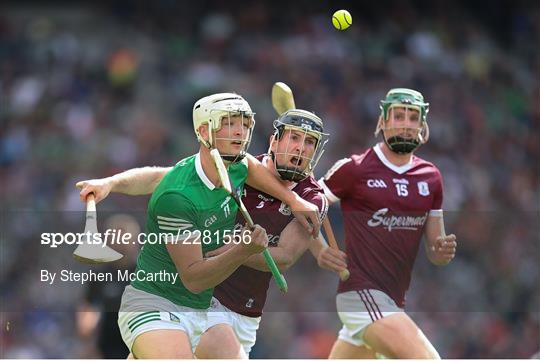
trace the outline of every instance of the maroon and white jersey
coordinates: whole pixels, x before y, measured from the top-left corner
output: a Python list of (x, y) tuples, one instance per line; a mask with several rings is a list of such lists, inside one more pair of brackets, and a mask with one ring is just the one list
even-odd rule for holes
[[(271, 273), (259, 271), (246, 266), (241, 266), (231, 275), (214, 289), (214, 296), (225, 306), (231, 310), (240, 314), (251, 317), (258, 317), (262, 315), (262, 311), (265, 304), (270, 281), (272, 277)], [(266, 230), (269, 240), (269, 247), (275, 247), (279, 242), (281, 232), (294, 218), (289, 207), (280, 201), (267, 194), (245, 185), (243, 197), (243, 201), (254, 222)], [(318, 206), (321, 220), (326, 216), (328, 204), (322, 190), (314, 178), (308, 177), (295, 185), (292, 190), (304, 199)], [(237, 227), (241, 227), (245, 222), (240, 213), (238, 213), (237, 222)], [(265, 157), (261, 155), (256, 158), (265, 163)]]
[(348, 268), (351, 274), (348, 280), (339, 284), (338, 293), (363, 289), (376, 289), (385, 292), (402, 308), (405, 302), (405, 293), (409, 287), (412, 271), (426, 220), (431, 210), (439, 213), (442, 207), (443, 195), (442, 177), (439, 171), (433, 164), (415, 156), (408, 164), (398, 167), (389, 162), (378, 145), (359, 155), (354, 155), (336, 162), (320, 182), (330, 202), (340, 201), (344, 224), (346, 252), (348, 256)]

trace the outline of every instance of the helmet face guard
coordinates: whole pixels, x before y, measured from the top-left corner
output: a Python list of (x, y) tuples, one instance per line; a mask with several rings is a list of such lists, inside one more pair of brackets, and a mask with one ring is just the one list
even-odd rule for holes
[[(218, 93), (202, 98), (195, 103), (193, 110), (193, 123), (195, 132), (199, 142), (208, 148), (217, 148), (219, 144), (223, 149), (218, 148), (224, 160), (232, 163), (241, 161), (245, 156), (251, 141), (252, 134), (255, 123), (254, 114), (249, 105), (240, 95), (233, 93)], [(208, 124), (208, 139), (206, 139), (200, 134), (199, 129), (203, 124)]]
[[(397, 88), (389, 91), (385, 99), (381, 101), (380, 107), (381, 112), (375, 133), (376, 137), (382, 131), (384, 140), (388, 147), (394, 152), (398, 154), (407, 154), (412, 152), (417, 149), (420, 145), (425, 144), (429, 138), (429, 128), (427, 122), (427, 114), (429, 110), (429, 103), (424, 102), (423, 94), (411, 89), (401, 88)], [(412, 125), (415, 123), (419, 124), (416, 126)]]
[(271, 154), (276, 169), (282, 179), (295, 182), (298, 182), (310, 176), (323, 153), (326, 145), (328, 141), (329, 135), (323, 132), (323, 124), (321, 119), (313, 113), (302, 110), (294, 109), (286, 112), (279, 117), (273, 124), (275, 130), (271, 145), (275, 142), (276, 146), (275, 151), (269, 150), (269, 154)]

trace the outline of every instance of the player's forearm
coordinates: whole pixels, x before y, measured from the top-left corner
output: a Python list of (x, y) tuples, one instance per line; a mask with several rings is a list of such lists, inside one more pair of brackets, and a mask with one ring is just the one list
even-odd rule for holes
[(328, 245), (325, 241), (321, 233), (320, 235), (319, 233), (319, 237), (311, 242), (309, 248), (309, 249), (311, 253), (315, 259), (318, 259), (320, 253), (324, 248), (328, 247)]
[(257, 159), (250, 155), (247, 156), (248, 162), (248, 175), (246, 182), (248, 185), (275, 198), (280, 200), (286, 204), (291, 205), (298, 195), (285, 187), (277, 178), (274, 174), (273, 174), (265, 167)]
[[(278, 247), (273, 247), (268, 249), (278, 268), (282, 272), (286, 271), (295, 261), (292, 256), (285, 250)], [(257, 270), (265, 272), (271, 272), (271, 271), (267, 264), (263, 255), (261, 254), (257, 254), (248, 258), (244, 263), (244, 265)]]
[(182, 271), (179, 271), (182, 282), (192, 293), (199, 293), (207, 289), (215, 287), (231, 275), (238, 267), (244, 263), (249, 256), (242, 250), (240, 246), (236, 246), (219, 255), (195, 262)]
[(170, 171), (171, 167), (145, 167), (141, 168), (136, 168), (108, 177), (112, 185), (111, 191), (131, 195), (142, 195), (151, 194), (168, 171)]
[(424, 232), (425, 234), (425, 245), (426, 255), (429, 261), (433, 264), (438, 266), (442, 266), (446, 265), (451, 262), (446, 255), (440, 250), (440, 246), (437, 239), (441, 237), (445, 237), (444, 223), (444, 219), (442, 214), (437, 213), (437, 214), (429, 216), (427, 220)]
[[(296, 220), (292, 220), (281, 233), (279, 242), (277, 247), (272, 247), (268, 249), (280, 271), (285, 271), (297, 261), (307, 249), (311, 242), (311, 237)], [(251, 257), (244, 264), (250, 267), (258, 270), (267, 272), (270, 271), (264, 259), (263, 255), (259, 254)]]

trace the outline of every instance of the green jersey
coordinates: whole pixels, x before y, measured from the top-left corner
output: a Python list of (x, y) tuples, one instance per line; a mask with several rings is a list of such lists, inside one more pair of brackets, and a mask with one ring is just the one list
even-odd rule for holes
[[(162, 180), (153, 193), (148, 206), (148, 214), (146, 226), (146, 241), (138, 256), (136, 273), (153, 274), (165, 273), (174, 275), (178, 272), (167, 250), (165, 241), (172, 238), (178, 242), (173, 247), (181, 247), (188, 243), (201, 243), (203, 254), (219, 247), (224, 231), (231, 233), (234, 228), (237, 210), (237, 206), (231, 196), (222, 188), (215, 188), (203, 171), (199, 153), (180, 161)], [(176, 304), (198, 309), (205, 309), (209, 307), (214, 289), (209, 289), (197, 294), (192, 293), (184, 286), (179, 276), (173, 281), (157, 277), (149, 281), (147, 277), (141, 280), (138, 276), (131, 284), (136, 288), (165, 298)], [(228, 167), (229, 176), (234, 186), (242, 189), (247, 176), (247, 159)]]

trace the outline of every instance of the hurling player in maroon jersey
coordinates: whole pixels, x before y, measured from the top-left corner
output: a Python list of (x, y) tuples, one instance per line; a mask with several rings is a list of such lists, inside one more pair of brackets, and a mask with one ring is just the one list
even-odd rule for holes
[(413, 267), (422, 235), (426, 238), (426, 252), (431, 262), (437, 265), (446, 265), (453, 259), (456, 249), (456, 236), (445, 235), (442, 210), (443, 190), (441, 174), (433, 164), (413, 155), (414, 151), (428, 140), (429, 132), (427, 121), (428, 106), (421, 93), (411, 89), (397, 88), (389, 91), (380, 106), (381, 112), (375, 134), (382, 133), (383, 141), (359, 155), (353, 155), (337, 162), (320, 182), (330, 203), (340, 201), (345, 231), (345, 241), (350, 279), (340, 283), (336, 300), (338, 313), (343, 325), (329, 358), (374, 358), (377, 354), (393, 358), (439, 358), (438, 353), (410, 317), (404, 313), (405, 293), (409, 287)]
[[(256, 332), (259, 326), (271, 276), (263, 257), (251, 258), (228, 278), (214, 289), (214, 297), (210, 308), (207, 313), (207, 330), (202, 336), (195, 353), (198, 358), (246, 358), (256, 340)], [(321, 221), (327, 213), (327, 200), (320, 186), (311, 175), (314, 168), (323, 152), (328, 136), (324, 133), (322, 120), (313, 113), (297, 109), (292, 109), (283, 114), (274, 123), (275, 132), (270, 138), (269, 154), (257, 157), (281, 182), (306, 200), (318, 206)], [(269, 238), (270, 252), (281, 271), (286, 270), (309, 248), (321, 267), (338, 273), (346, 268), (345, 253), (327, 247), (322, 239), (313, 240), (299, 222), (295, 221), (290, 209), (279, 200), (246, 185), (244, 189), (243, 200), (255, 223), (266, 229)], [(105, 180), (93, 180), (86, 183), (86, 191), (99, 193), (102, 199), (111, 191), (129, 194), (150, 194), (170, 168), (141, 168), (131, 170), (114, 176), (123, 186), (119, 189), (112, 188)], [(226, 251), (227, 245), (205, 255), (213, 256)], [(244, 221), (239, 214), (237, 227), (242, 227)]]
[[(268, 291), (271, 276), (262, 256), (251, 258), (223, 282), (214, 289), (214, 298), (208, 314), (208, 330), (201, 338), (197, 352), (197, 357), (221, 357), (229, 355), (220, 350), (221, 346), (215, 340), (224, 339), (233, 329), (247, 356), (256, 340), (256, 332), (259, 326)], [(274, 124), (275, 131), (270, 140), (269, 154), (258, 157), (262, 164), (268, 167), (287, 186), (306, 200), (318, 206), (321, 219), (325, 217), (327, 209), (327, 201), (322, 190), (314, 178), (310, 175), (323, 151), (327, 136), (323, 132), (322, 120), (313, 113), (297, 109), (286, 111)], [(345, 253), (321, 246), (321, 240), (311, 241), (310, 237), (291, 216), (290, 211), (286, 205), (268, 195), (246, 186), (243, 200), (254, 221), (266, 230), (269, 240), (270, 251), (280, 269), (284, 270), (291, 266), (309, 247), (322, 267), (338, 272), (346, 268)], [(219, 254), (227, 248), (223, 247), (209, 254)], [(239, 215), (237, 227), (245, 223)]]

